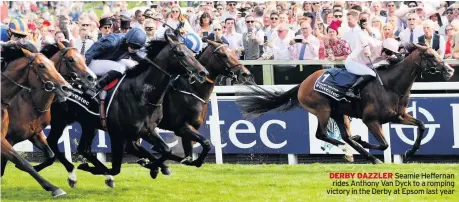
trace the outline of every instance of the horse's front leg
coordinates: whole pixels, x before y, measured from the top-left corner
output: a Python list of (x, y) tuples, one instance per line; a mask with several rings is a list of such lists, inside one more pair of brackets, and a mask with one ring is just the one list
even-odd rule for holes
[(40, 149), (44, 154), (46, 159), (45, 160), (44, 162), (38, 165), (34, 166), (34, 169), (38, 171), (39, 170), (41, 170), (46, 167), (50, 166), (53, 162), (55, 158), (54, 152), (51, 149), (48, 144), (46, 140), (46, 137), (43, 131), (40, 131), (40, 133), (32, 135), (33, 136), (29, 138), (29, 141), (31, 141), (33, 145)]
[(91, 163), (95, 166), (91, 168), (87, 163), (79, 164), (78, 169), (92, 173), (94, 175), (106, 175), (106, 179), (105, 182), (108, 186), (112, 188), (114, 187), (113, 178), (109, 173), (110, 173), (109, 169), (101, 162), (97, 158), (91, 151), (91, 145), (96, 133), (96, 128), (91, 126), (88, 124), (81, 123), (82, 131), (82, 135), (80, 139), (80, 142), (76, 150)]
[[(126, 151), (132, 154), (139, 158), (146, 158), (151, 162), (156, 162), (158, 159), (155, 155), (151, 153), (141, 145), (140, 140), (140, 139), (136, 141), (132, 141), (128, 142)], [(165, 175), (170, 175), (171, 173), (170, 168), (163, 162), (160, 166), (162, 174)], [(148, 164), (143, 160), (140, 160), (136, 163), (138, 163), (144, 167), (147, 167)], [(141, 136), (147, 138), (147, 140), (146, 141), (150, 143), (153, 140), (149, 139), (148, 135), (143, 135)], [(157, 173), (157, 168), (156, 171)]]
[(404, 114), (397, 117), (393, 122), (393, 123), (397, 123), (401, 124), (408, 125), (418, 126), (418, 132), (415, 141), (412, 148), (411, 149), (406, 151), (405, 154), (405, 158), (410, 157), (414, 155), (416, 151), (420, 148), (420, 144), (425, 130), (425, 126), (423, 122), (417, 119), (406, 113), (404, 113)]
[(209, 140), (208, 140), (203, 136), (192, 126), (188, 124), (186, 124), (186, 125), (182, 127), (177, 131), (176, 130), (176, 134), (178, 133), (180, 137), (184, 138), (183, 142), (184, 141), (191, 141), (189, 140), (195, 141), (200, 143), (203, 148), (201, 153), (195, 161), (189, 162), (184, 161), (183, 163), (187, 165), (193, 165), (197, 167), (201, 167), (204, 162), (205, 158), (206, 158), (208, 153), (211, 149), (211, 144)]
[(30, 164), (30, 163), (23, 158), (15, 151), (11, 145), (5, 138), (3, 134), (2, 133), (1, 140), (1, 156), (2, 160), (6, 159), (13, 162), (18, 168), (30, 174), (42, 187), (44, 189), (47, 191), (51, 191), (52, 192), (52, 196), (55, 197), (66, 195), (66, 192), (61, 189), (60, 188), (53, 185), (42, 177), (39, 174)]

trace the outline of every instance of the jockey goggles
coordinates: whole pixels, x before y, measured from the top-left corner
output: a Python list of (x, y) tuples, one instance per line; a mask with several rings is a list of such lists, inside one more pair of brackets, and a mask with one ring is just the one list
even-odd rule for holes
[(394, 52), (385, 48), (382, 50), (382, 53), (384, 53), (388, 56), (390, 56), (394, 54)]

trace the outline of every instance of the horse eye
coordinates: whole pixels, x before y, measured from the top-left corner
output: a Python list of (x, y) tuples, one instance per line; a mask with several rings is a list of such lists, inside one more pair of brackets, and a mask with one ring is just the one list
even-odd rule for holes
[(70, 62), (74, 62), (76, 61), (72, 58), (74, 57), (68, 57), (66, 60)]
[(46, 66), (43, 64), (39, 64), (38, 67), (40, 68), (44, 68), (45, 70)]
[(181, 57), (184, 57), (185, 56), (184, 52), (180, 51), (177, 51), (176, 54)]

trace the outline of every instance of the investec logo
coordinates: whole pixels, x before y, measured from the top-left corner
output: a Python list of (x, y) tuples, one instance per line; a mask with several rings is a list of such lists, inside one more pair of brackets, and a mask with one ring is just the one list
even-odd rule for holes
[[(423, 145), (431, 140), (435, 134), (436, 128), (440, 128), (440, 124), (434, 124), (435, 120), (431, 113), (425, 109), (421, 107), (417, 108), (417, 104), (414, 100), (411, 107), (407, 108), (407, 113), (413, 112), (412, 113), (413, 118), (417, 119), (418, 115), (418, 112), (424, 116), (427, 120), (425, 123), (426, 130), (428, 134), (424, 136), (421, 142), (421, 145)], [(410, 145), (414, 145), (414, 143), (418, 133), (418, 127), (416, 126), (405, 125), (399, 124), (392, 124), (391, 128), (395, 128), (395, 130), (397, 134), (403, 142)], [(404, 132), (403, 129), (407, 129), (405, 128), (409, 128), (413, 130), (413, 137), (411, 138), (407, 137)]]

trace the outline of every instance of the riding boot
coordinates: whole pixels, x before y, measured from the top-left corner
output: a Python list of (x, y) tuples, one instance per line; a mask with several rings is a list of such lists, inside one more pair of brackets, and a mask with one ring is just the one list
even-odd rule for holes
[(360, 97), (356, 91), (365, 85), (374, 78), (373, 76), (369, 75), (363, 75), (349, 88), (347, 94), (346, 92), (346, 96), (353, 98), (360, 98)]
[(120, 78), (122, 75), (123, 74), (119, 72), (114, 70), (111, 70), (97, 81), (97, 83), (93, 89), (89, 89), (85, 92), (88, 94), (93, 98), (97, 96), (104, 87), (114, 80)]

